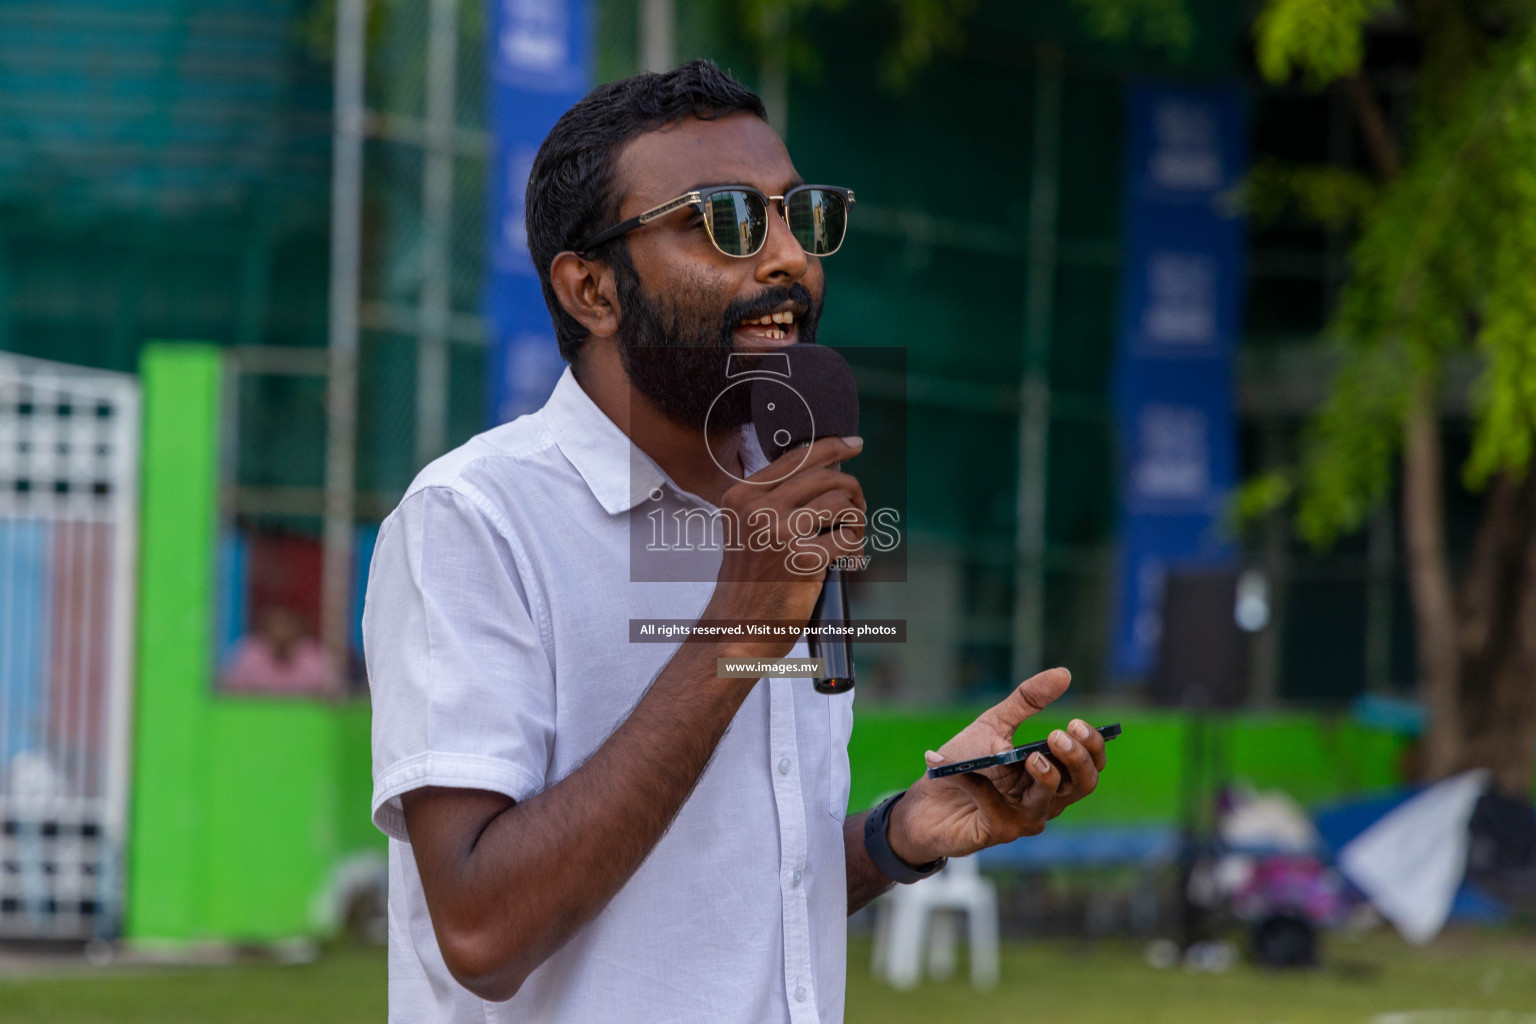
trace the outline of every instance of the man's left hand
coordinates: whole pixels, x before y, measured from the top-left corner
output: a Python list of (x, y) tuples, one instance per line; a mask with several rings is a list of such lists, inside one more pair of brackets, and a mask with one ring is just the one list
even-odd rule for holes
[[(910, 865), (920, 865), (945, 856), (963, 856), (987, 847), (1038, 833), (1066, 807), (1093, 792), (1105, 763), (1105, 740), (1082, 719), (1074, 719), (1066, 730), (1055, 730), (1047, 737), (1052, 754), (1066, 772), (1038, 752), (1021, 762), (938, 779), (922, 776), (893, 808), (887, 835), (894, 853)], [(1013, 736), (1022, 722), (1044, 709), (1069, 688), (1070, 674), (1063, 668), (1045, 671), (1023, 682), (1003, 701), (991, 708), (926, 759), (929, 767), (1007, 751), (1014, 746)]]

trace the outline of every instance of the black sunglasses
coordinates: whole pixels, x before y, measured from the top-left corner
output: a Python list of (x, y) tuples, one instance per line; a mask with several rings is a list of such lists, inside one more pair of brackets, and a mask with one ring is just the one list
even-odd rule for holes
[(846, 232), (848, 209), (855, 202), (853, 190), (826, 185), (799, 185), (780, 196), (769, 196), (750, 186), (722, 186), (691, 191), (578, 242), (573, 250), (584, 254), (599, 245), (676, 210), (691, 206), (701, 211), (709, 237), (718, 250), (728, 256), (743, 258), (757, 254), (766, 242), (769, 204), (778, 200), (792, 234), (809, 255), (828, 256), (839, 250)]

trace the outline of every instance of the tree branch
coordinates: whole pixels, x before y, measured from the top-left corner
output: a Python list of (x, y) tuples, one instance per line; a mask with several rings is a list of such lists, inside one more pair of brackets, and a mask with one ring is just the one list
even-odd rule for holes
[(1457, 604), (1459, 615), (1459, 646), (1464, 662), (1485, 658), (1495, 635), (1501, 585), (1511, 548), (1518, 540), (1517, 528), (1521, 517), (1522, 487), (1511, 481), (1507, 474), (1501, 473), (1494, 480), (1485, 499), (1482, 518), (1457, 592)]
[(1523, 556), (1519, 563), (1521, 577), (1507, 668), (1497, 674), (1492, 701), (1494, 733), (1500, 741), (1490, 763), (1495, 770), (1497, 786), (1508, 795), (1524, 798), (1530, 795), (1533, 774), (1536, 770), (1536, 701), (1532, 700), (1531, 690), (1536, 673), (1536, 531), (1528, 527), (1536, 519), (1536, 486), (1525, 486), (1522, 506), (1525, 541)]
[(1357, 72), (1344, 80), (1345, 89), (1354, 107), (1357, 120), (1364, 136), (1378, 177), (1385, 182), (1396, 178), (1401, 168), (1401, 159), (1396, 145), (1389, 130), (1382, 110), (1363, 71)]
[(1461, 710), (1459, 703), (1461, 674), (1451, 577), (1445, 545), (1442, 497), (1443, 473), (1436, 389), (1432, 379), (1421, 374), (1410, 397), (1404, 449), (1403, 525), (1410, 586), (1416, 618), (1415, 636), (1420, 674), (1420, 695), (1430, 721), (1426, 745), (1427, 769), (1431, 779), (1441, 778), (1457, 769), (1462, 750)]
[[(1414, 612), (1420, 699), (1427, 713), (1426, 766), (1430, 779), (1444, 778), (1459, 767), (1465, 752), (1461, 702), (1462, 665), (1457, 626), (1457, 608), (1445, 538), (1443, 504), (1443, 453), (1441, 448), (1437, 383), (1432, 375), (1421, 371), (1412, 385), (1404, 434), (1402, 517), (1407, 568)], [(1357, 72), (1344, 81), (1377, 173), (1383, 181), (1392, 181), (1401, 171), (1401, 158), (1381, 109), (1363, 72)]]

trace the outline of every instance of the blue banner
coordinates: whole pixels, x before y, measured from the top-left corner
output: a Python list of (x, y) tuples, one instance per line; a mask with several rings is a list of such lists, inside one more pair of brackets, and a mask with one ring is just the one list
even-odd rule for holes
[(1116, 388), (1122, 526), (1118, 607), (1113, 664), (1119, 679), (1146, 677), (1155, 668), (1161, 625), (1163, 583), (1168, 571), (1183, 566), (1212, 566), (1231, 562), (1235, 553), (1220, 523), (1238, 474), (1232, 353), (1240, 331), (1245, 272), (1246, 228), (1239, 209), (1238, 189), (1247, 165), (1247, 134), (1243, 96), (1237, 88), (1197, 89), (1138, 84), (1128, 91), (1126, 198)]
[(492, 140), (489, 170), (487, 273), (485, 311), (492, 328), (487, 370), (489, 422), (501, 423), (542, 406), (563, 368), (551, 321), (527, 247), (524, 226), (524, 194), (531, 166), (540, 144), (559, 117), (588, 91), (591, 74), (587, 0), (487, 0), (490, 29), (488, 33), (489, 103)]

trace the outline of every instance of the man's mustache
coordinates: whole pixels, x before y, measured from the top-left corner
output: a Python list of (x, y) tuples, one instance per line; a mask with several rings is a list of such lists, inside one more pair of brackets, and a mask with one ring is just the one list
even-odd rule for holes
[(819, 317), (820, 307), (804, 284), (797, 282), (793, 285), (773, 287), (750, 299), (734, 302), (727, 310), (723, 320), (723, 334), (727, 339), (744, 319), (757, 319), (774, 312), (788, 302), (805, 311), (800, 315), (803, 322), (814, 323)]

